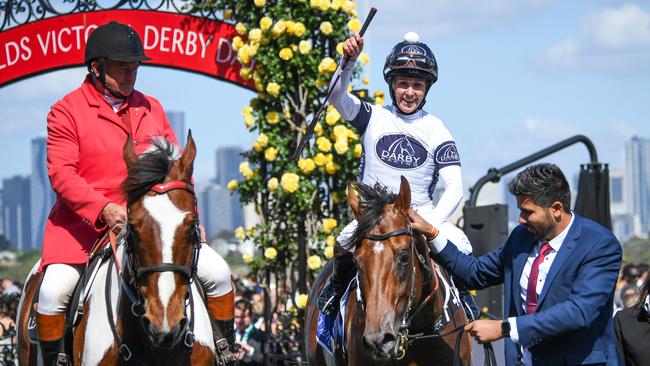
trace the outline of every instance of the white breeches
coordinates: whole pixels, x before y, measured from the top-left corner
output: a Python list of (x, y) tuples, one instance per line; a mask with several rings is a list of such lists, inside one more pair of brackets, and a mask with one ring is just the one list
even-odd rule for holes
[[(42, 284), (40, 289), (39, 296), (38, 312), (42, 314), (51, 315), (64, 312), (69, 301), (75, 286), (79, 280), (84, 265), (56, 264), (51, 264), (46, 267)], [(226, 294), (232, 290), (232, 286), (229, 267), (223, 258), (207, 244), (202, 244), (200, 251), (197, 269), (197, 275), (208, 297), (217, 297)]]
[[(444, 233), (450, 242), (454, 244), (461, 252), (468, 255), (472, 253), (472, 246), (464, 232), (454, 225), (444, 220), (437, 228), (440, 232)], [(340, 233), (336, 240), (339, 245), (345, 244), (352, 235), (357, 226), (357, 221), (353, 220)], [(432, 221), (434, 207), (431, 205), (425, 205), (427, 206), (413, 207), (413, 208), (421, 217), (431, 223)], [(353, 247), (347, 250), (354, 253), (355, 248)]]

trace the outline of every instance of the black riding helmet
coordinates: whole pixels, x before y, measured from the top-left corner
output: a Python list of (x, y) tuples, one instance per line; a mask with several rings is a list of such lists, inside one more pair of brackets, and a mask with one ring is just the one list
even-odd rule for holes
[(409, 32), (404, 36), (404, 40), (393, 47), (386, 59), (383, 72), (385, 81), (388, 83), (391, 98), (394, 105), (399, 109), (395, 99), (392, 83), (393, 76), (402, 76), (423, 78), (427, 81), (427, 85), (424, 98), (416, 110), (411, 113), (415, 113), (423, 107), (426, 101), (426, 95), (429, 89), (438, 79), (438, 69), (436, 60), (431, 50), (425, 43), (419, 42), (419, 36), (413, 32)]
[(111, 94), (119, 98), (125, 98), (125, 96), (114, 90), (107, 85), (105, 81), (105, 65), (104, 61), (107, 59), (124, 62), (141, 62), (151, 59), (145, 55), (143, 46), (140, 36), (130, 26), (112, 21), (95, 29), (90, 35), (86, 44), (84, 61), (90, 73), (95, 77), (91, 65), (92, 61), (99, 61), (100, 74), (97, 78), (101, 81)]

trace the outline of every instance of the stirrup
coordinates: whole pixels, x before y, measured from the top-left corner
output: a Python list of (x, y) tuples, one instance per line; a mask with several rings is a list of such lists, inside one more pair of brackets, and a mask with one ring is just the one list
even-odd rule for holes
[(226, 338), (221, 338), (215, 342), (215, 348), (217, 356), (217, 365), (226, 365), (235, 361), (236, 360), (234, 355), (229, 348), (228, 342)]
[(330, 316), (334, 316), (337, 312), (339, 310), (338, 307), (338, 302), (340, 302), (339, 290), (337, 292), (328, 298), (322, 306), (322, 308), (320, 308), (321, 312), (322, 312)]
[(57, 357), (56, 364), (54, 365), (59, 366), (67, 366), (71, 365), (70, 362), (70, 358), (67, 354), (63, 353), (59, 353)]

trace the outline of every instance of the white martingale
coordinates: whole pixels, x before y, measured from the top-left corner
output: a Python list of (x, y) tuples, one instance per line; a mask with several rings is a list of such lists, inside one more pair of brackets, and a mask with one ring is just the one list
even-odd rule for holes
[[(160, 239), (162, 247), (162, 263), (173, 263), (173, 250), (174, 238), (177, 228), (182, 224), (184, 217), (190, 213), (189, 211), (181, 211), (172, 203), (167, 194), (152, 196), (146, 196), (143, 200), (143, 206), (158, 224), (160, 231)], [(159, 298), (163, 306), (163, 321), (160, 332), (169, 332), (170, 328), (166, 314), (166, 310), (170, 299), (176, 288), (175, 278), (173, 272), (161, 272), (158, 281)]]
[(376, 241), (373, 247), (373, 251), (378, 255), (382, 253), (384, 249), (384, 245), (382, 242), (378, 241)]
[[(203, 306), (204, 302), (197, 288), (197, 283), (193, 281), (191, 285), (192, 287), (192, 294), (194, 306), (194, 331), (195, 341), (208, 348), (214, 353), (215, 353), (213, 334), (209, 315), (205, 306)], [(190, 304), (188, 301), (187, 305), (186, 314), (191, 314)]]

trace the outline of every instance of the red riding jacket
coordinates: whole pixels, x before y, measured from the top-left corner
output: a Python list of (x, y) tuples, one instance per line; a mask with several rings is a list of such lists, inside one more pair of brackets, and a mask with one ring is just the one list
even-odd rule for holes
[(43, 253), (40, 270), (53, 263), (80, 264), (87, 262), (89, 251), (104, 226), (98, 220), (105, 205), (111, 202), (125, 205), (125, 198), (121, 192), (121, 185), (127, 174), (122, 151), (128, 135), (132, 136), (133, 147), (138, 154), (146, 150), (152, 137), (162, 136), (177, 144), (177, 140), (160, 103), (155, 99), (135, 90), (116, 113), (110, 105), (87, 78), (81, 86), (53, 105), (47, 119), (47, 164), (49, 177), (57, 198), (46, 223), (43, 241)]

